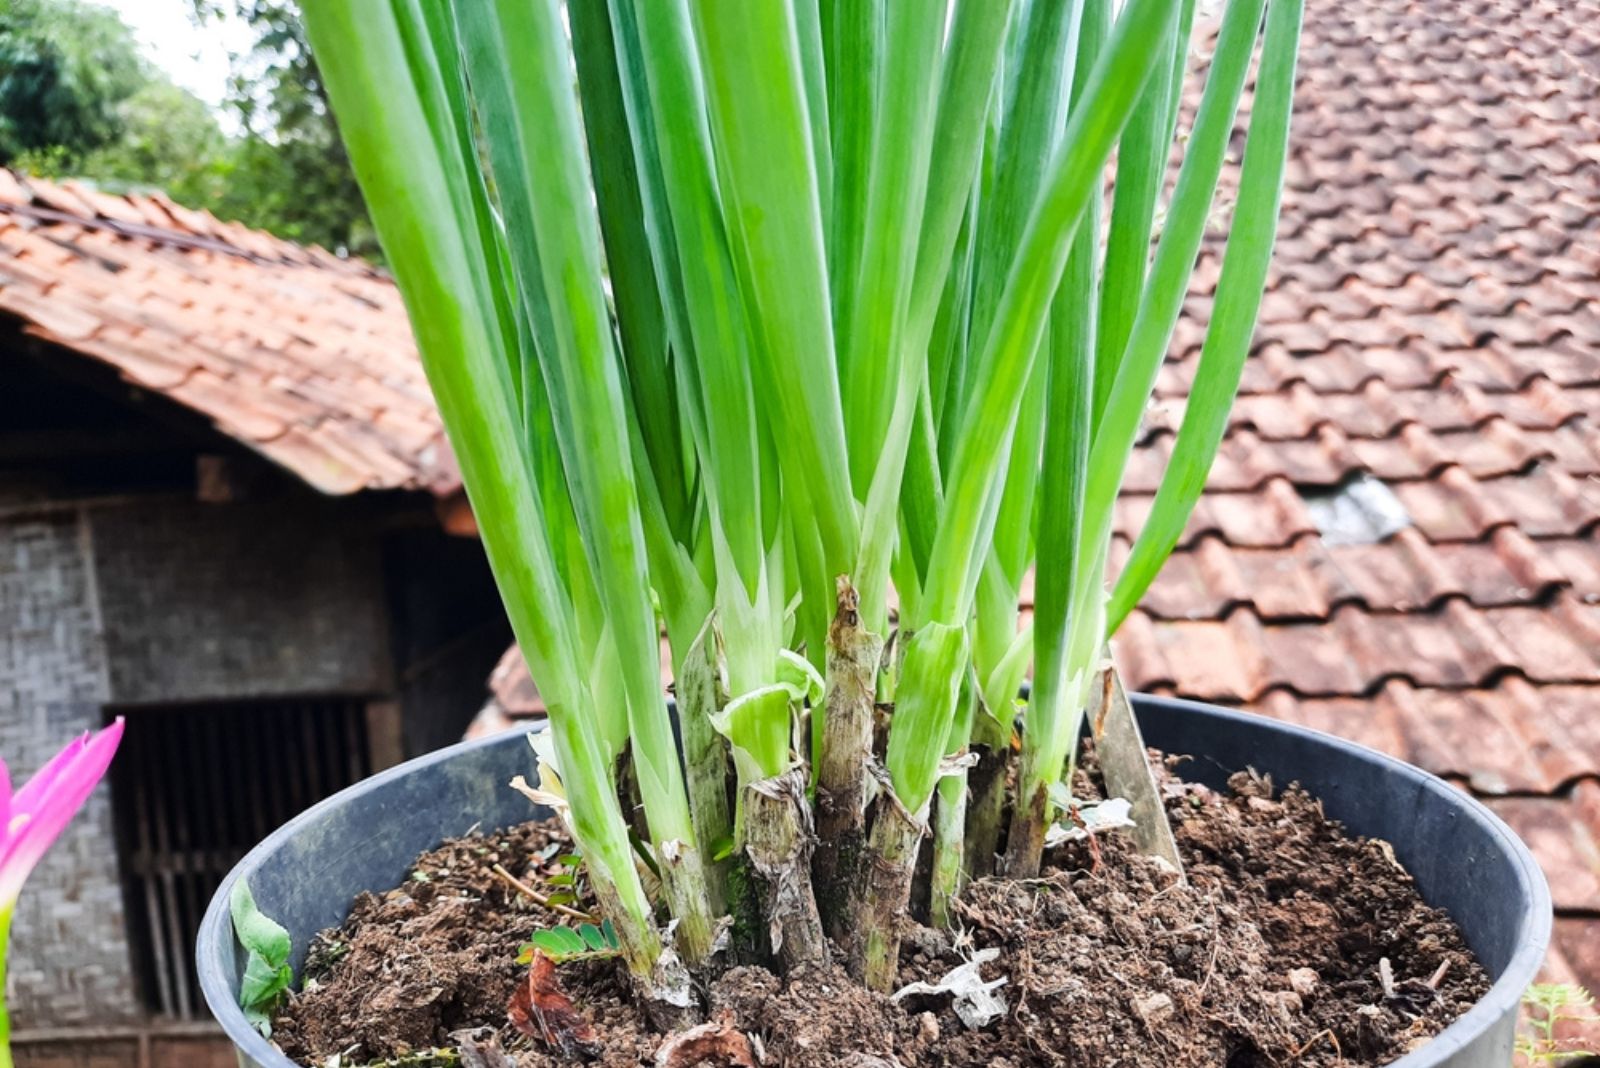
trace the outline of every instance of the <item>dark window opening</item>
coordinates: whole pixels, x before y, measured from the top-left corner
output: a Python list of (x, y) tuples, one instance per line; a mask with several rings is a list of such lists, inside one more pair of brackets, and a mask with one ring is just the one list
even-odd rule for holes
[(127, 716), (126, 734), (111, 773), (117, 842), (130, 947), (141, 997), (149, 1011), (176, 1020), (203, 1019), (206, 1015), (193, 964), (193, 949), (204, 910), (227, 872), (248, 850), (295, 814), (373, 772), (373, 735), (382, 736), (389, 726), (368, 721), (371, 715), (392, 715), (394, 706), (350, 697), (313, 697), (112, 708), (107, 714)]

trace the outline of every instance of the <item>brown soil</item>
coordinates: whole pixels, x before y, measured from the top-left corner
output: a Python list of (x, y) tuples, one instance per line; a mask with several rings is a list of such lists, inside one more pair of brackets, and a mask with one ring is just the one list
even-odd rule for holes
[[(947, 994), (911, 994), (897, 1003), (856, 986), (838, 969), (799, 974), (786, 982), (760, 968), (733, 968), (709, 986), (710, 1023), (666, 1048), (633, 1005), (616, 961), (576, 961), (559, 966), (559, 986), (593, 1025), (593, 1043), (560, 1050), (508, 1024), (507, 1005), (528, 970), (514, 961), (531, 930), (557, 921), (491, 871), (499, 863), (543, 894), (558, 892), (560, 834), (541, 823), (455, 840), (419, 858), (412, 878), (398, 890), (359, 897), (345, 926), (318, 939), (305, 987), (277, 1019), (274, 1038), (291, 1057), (307, 1065), (358, 1066), (394, 1057), (409, 1068), (549, 1068), (587, 1058), (607, 1068), (658, 1063), (833, 1068), (1026, 1066), (1224, 1068), (1385, 1064), (1427, 1040), (1483, 996), (1489, 982), (1446, 915), (1425, 905), (1385, 843), (1349, 837), (1304, 793), (1241, 774), (1227, 796), (1170, 779), (1166, 797), (1190, 880), (1186, 885), (1115, 833), (1059, 849), (1038, 881), (985, 880), (967, 889), (960, 903), (961, 926), (952, 936), (919, 927), (903, 946), (901, 983), (936, 982), (979, 950), (1000, 951), (982, 970), (984, 980), (1004, 979), (1005, 1015), (974, 1031), (961, 1022)], [(420, 1057), (419, 1052), (464, 1044), (459, 1059)]]

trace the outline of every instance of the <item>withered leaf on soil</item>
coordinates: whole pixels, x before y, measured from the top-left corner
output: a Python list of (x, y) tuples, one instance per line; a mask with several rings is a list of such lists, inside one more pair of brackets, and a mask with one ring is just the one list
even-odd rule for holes
[(758, 1068), (749, 1038), (734, 1026), (731, 1014), (724, 1010), (714, 1020), (668, 1037), (659, 1048), (655, 1057), (656, 1068), (693, 1068), (698, 1065), (713, 1068)]
[(1008, 1012), (1006, 1000), (995, 991), (1009, 980), (1005, 977), (986, 982), (982, 978), (980, 968), (1000, 956), (998, 947), (979, 950), (969, 961), (953, 969), (936, 983), (920, 981), (906, 985), (892, 995), (891, 1000), (897, 1002), (913, 994), (928, 995), (953, 994), (956, 1014), (969, 1029), (979, 1030)]
[(450, 1036), (457, 1046), (464, 1068), (515, 1068), (513, 1061), (503, 1050), (493, 1030), (488, 1027), (454, 1032)]
[(569, 1060), (591, 1060), (598, 1056), (599, 1048), (593, 1027), (561, 990), (554, 961), (542, 953), (535, 952), (526, 977), (517, 987), (507, 1008), (510, 1021), (521, 1033), (541, 1039), (553, 1050)]

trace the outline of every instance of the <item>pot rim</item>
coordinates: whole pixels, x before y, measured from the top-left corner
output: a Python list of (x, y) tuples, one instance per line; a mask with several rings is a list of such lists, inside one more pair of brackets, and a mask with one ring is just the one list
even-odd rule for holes
[[(1489, 830), (1512, 861), (1530, 904), (1523, 916), (1516, 950), (1501, 975), (1473, 1006), (1421, 1047), (1389, 1063), (1388, 1068), (1424, 1068), (1445, 1063), (1443, 1058), (1466, 1046), (1517, 1006), (1545, 960), (1553, 925), (1552, 901), (1546, 878), (1528, 848), (1503, 821), (1476, 798), (1432, 774), (1392, 756), (1321, 731), (1251, 713), (1184, 699), (1139, 694), (1131, 696), (1135, 704), (1195, 712), (1248, 727), (1278, 730), (1320, 745), (1344, 750), (1427, 791), (1443, 794)], [(235, 883), (323, 813), (347, 803), (350, 797), (453, 759), (462, 754), (506, 743), (509, 731), (455, 744), (404, 762), (350, 786), (308, 808), (268, 835), (242, 858), (224, 878), (203, 916), (196, 945), (197, 974), (207, 1007), (240, 1053), (270, 1068), (301, 1068), (247, 1023), (222, 959), (235, 951), (228, 900)], [(543, 720), (532, 729), (543, 729)]]

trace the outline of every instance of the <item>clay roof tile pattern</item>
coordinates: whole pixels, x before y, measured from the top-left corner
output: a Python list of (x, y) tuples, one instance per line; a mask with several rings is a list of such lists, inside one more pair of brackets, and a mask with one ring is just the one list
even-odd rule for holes
[(115, 195), (74, 180), (57, 184), (0, 170), (0, 312), (19, 320), (25, 332), (115, 368), (129, 382), (167, 397), (211, 419), (220, 432), (243, 443), (326, 494), (393, 489), (428, 491), (442, 498), (459, 493), (460, 480), (419, 362), (399, 293), (385, 275), (360, 261), (342, 259), (178, 205), (162, 194)]
[[(1559, 917), (1550, 975), (1600, 989), (1600, 431), (1600, 107), (1600, 26), (1590, 13), (1549, 0), (1369, 1), (1336, 9), (1309, 4), (1281, 236), (1253, 356), (1206, 494), (1173, 559), (1113, 645), (1130, 686), (1235, 704), (1370, 744), (1447, 777), (1483, 797), (1530, 843), (1550, 877)], [(1198, 361), (1197, 336), (1177, 335), (1119, 512), (1118, 538), (1131, 539), (1154, 491)], [(1402, 505), (1411, 524), (1372, 544), (1329, 544), (1301, 505), (1362, 475), (1382, 482)], [(1206, 308), (1218, 250), (1207, 249), (1190, 307)]]

